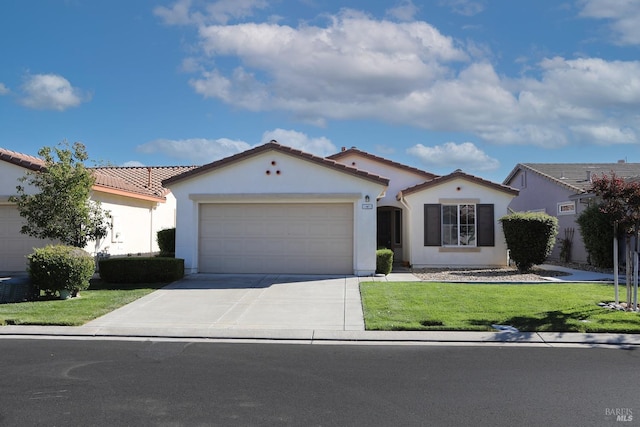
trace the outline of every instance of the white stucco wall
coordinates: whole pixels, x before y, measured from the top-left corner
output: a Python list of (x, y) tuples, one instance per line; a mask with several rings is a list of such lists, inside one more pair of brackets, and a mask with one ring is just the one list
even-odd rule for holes
[[(508, 213), (507, 207), (513, 196), (507, 193), (461, 178), (452, 180), (416, 193), (406, 195), (405, 200), (410, 207), (408, 219), (411, 228), (410, 253), (410, 263), (414, 268), (427, 267), (470, 266), (505, 266), (507, 262), (507, 248), (502, 229), (498, 219)], [(436, 203), (444, 204), (451, 203), (457, 203), (494, 204), (495, 232), (495, 247), (451, 248), (424, 246), (424, 204), (434, 204)]]
[(166, 202), (162, 203), (137, 199), (118, 195), (94, 191), (92, 195), (92, 200), (100, 202), (103, 209), (110, 212), (112, 216), (112, 223), (113, 229), (109, 230), (106, 237), (97, 242), (91, 242), (85, 249), (92, 253), (105, 252), (113, 255), (144, 254), (160, 251), (156, 239), (157, 231), (175, 226), (175, 208), (176, 204), (175, 197), (169, 193)]
[[(0, 198), (5, 199), (12, 195), (16, 195), (16, 186), (20, 184), (18, 180), (19, 178), (23, 177), (28, 170), (24, 168), (5, 161), (0, 161)], [(27, 193), (32, 192), (32, 188), (26, 187)]]
[(387, 206), (391, 206), (403, 208), (403, 206), (396, 198), (398, 192), (407, 188), (428, 181), (425, 177), (407, 170), (387, 164), (362, 156), (357, 153), (353, 153), (335, 160), (341, 163), (350, 166), (390, 179), (389, 185), (384, 196), (378, 200), (378, 207)]
[(408, 260), (410, 256), (408, 243), (411, 238), (411, 231), (408, 221), (408, 212), (406, 212), (406, 208), (396, 197), (400, 191), (419, 184), (423, 183), (428, 180), (423, 175), (395, 166), (374, 160), (356, 153), (351, 153), (336, 160), (341, 163), (350, 166), (390, 179), (389, 185), (383, 197), (377, 200), (377, 207), (381, 207), (390, 206), (402, 209), (402, 248), (396, 248), (394, 258), (397, 260)]
[[(386, 188), (381, 184), (338, 171), (288, 154), (273, 150), (262, 153), (170, 185), (168, 185), (177, 200), (176, 256), (185, 259), (185, 273), (198, 273), (198, 208), (200, 203), (314, 203), (339, 203), (352, 202), (354, 207), (354, 275), (366, 275), (375, 273), (376, 228), (375, 199)], [(364, 199), (368, 195), (372, 209), (363, 209)]]

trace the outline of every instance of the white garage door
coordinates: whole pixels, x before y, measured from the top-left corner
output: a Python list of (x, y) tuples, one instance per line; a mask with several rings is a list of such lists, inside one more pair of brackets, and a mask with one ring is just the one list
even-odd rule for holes
[(353, 204), (298, 204), (201, 204), (199, 214), (199, 271), (203, 273), (284, 273), (307, 274), (353, 274)]
[(20, 230), (23, 224), (23, 218), (21, 218), (15, 206), (11, 205), (0, 205), (0, 271), (25, 271), (27, 264), (26, 256), (33, 252), (33, 247), (44, 247), (48, 242), (25, 235), (21, 234)]

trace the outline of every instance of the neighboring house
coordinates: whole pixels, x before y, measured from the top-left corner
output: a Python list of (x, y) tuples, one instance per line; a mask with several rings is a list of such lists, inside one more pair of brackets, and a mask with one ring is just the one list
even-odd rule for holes
[[(94, 254), (100, 252), (118, 255), (157, 252), (158, 248), (156, 240), (157, 231), (175, 226), (175, 198), (161, 184), (162, 180), (194, 168), (180, 166), (178, 167), (104, 167), (91, 169), (97, 178), (92, 190), (92, 200), (100, 202), (103, 208), (111, 213), (112, 218), (111, 229), (106, 237), (97, 242), (93, 242), (85, 249)], [(26, 256), (36, 247), (41, 247), (52, 242), (35, 238), (19, 233), (24, 221), (16, 207), (8, 201), (9, 197), (16, 194), (16, 187), (19, 178), (23, 177), (27, 171), (37, 171), (44, 168), (44, 162), (39, 158), (0, 148), (0, 271), (24, 271), (26, 267)]]
[(507, 206), (518, 190), (457, 171), (441, 177), (351, 148), (325, 159), (272, 142), (178, 175), (162, 182), (177, 198), (176, 255), (185, 259), (186, 273), (285, 273), (370, 275), (375, 271), (375, 249), (380, 246), (390, 246), (401, 260), (414, 267), (433, 266), (470, 266), (507, 265), (507, 249), (497, 219), (507, 213)]
[[(638, 177), (640, 173), (640, 163), (628, 163), (621, 161), (617, 163), (523, 163), (516, 165), (503, 183), (520, 190), (519, 195), (515, 197), (508, 207), (515, 211), (541, 211), (558, 218), (559, 228), (558, 240), (568, 238), (573, 233), (571, 248), (571, 261), (585, 263), (589, 260), (576, 219), (594, 196), (590, 193), (592, 177), (606, 174), (610, 176), (612, 172), (619, 177), (628, 179)], [(550, 259), (559, 260), (561, 248), (558, 243), (551, 254)]]

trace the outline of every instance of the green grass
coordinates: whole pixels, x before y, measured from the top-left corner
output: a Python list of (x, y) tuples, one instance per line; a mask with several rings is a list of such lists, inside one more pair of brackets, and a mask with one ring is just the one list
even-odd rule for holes
[(0, 325), (53, 325), (74, 326), (81, 325), (129, 303), (166, 285), (166, 283), (140, 284), (131, 285), (125, 284), (107, 284), (99, 280), (92, 280), (91, 285), (88, 289), (81, 292), (79, 297), (66, 300), (54, 299), (42, 299), (37, 301), (6, 304), (0, 304)]
[(360, 284), (366, 329), (371, 330), (441, 330), (494, 331), (492, 324), (509, 325), (523, 331), (640, 333), (640, 313), (613, 311), (599, 307), (596, 303), (613, 301), (614, 291), (612, 284), (471, 284), (408, 282), (369, 282)]

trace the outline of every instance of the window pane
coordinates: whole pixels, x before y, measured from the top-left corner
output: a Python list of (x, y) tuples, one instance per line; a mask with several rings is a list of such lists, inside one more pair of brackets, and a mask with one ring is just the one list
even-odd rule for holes
[(442, 245), (458, 245), (458, 229), (457, 206), (442, 206)]
[(461, 205), (448, 205), (442, 207), (442, 244), (452, 246), (476, 246), (476, 208), (474, 204), (463, 204)]
[(476, 242), (475, 217), (475, 205), (460, 205), (460, 237), (459, 244), (465, 246), (475, 246)]

